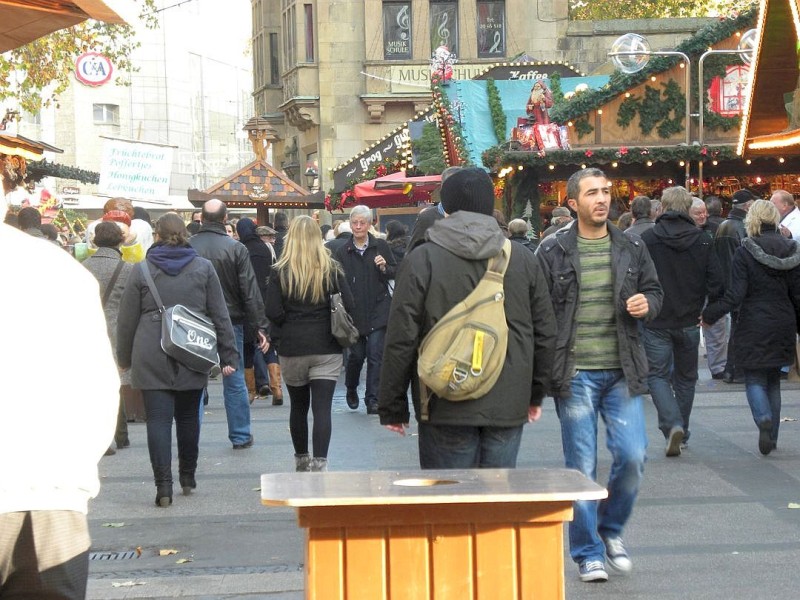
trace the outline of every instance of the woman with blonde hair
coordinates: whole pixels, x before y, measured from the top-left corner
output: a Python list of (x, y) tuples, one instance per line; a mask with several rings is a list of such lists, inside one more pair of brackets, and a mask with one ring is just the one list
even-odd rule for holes
[(781, 235), (779, 230), (780, 214), (771, 202), (757, 199), (746, 214), (745, 225), (748, 236), (736, 250), (732, 261), (730, 286), (723, 299), (709, 305), (703, 312), (703, 323), (712, 324), (736, 307), (740, 307), (734, 351), (735, 364), (744, 368), (747, 400), (759, 432), (758, 448), (765, 456), (776, 448), (781, 411), (780, 368), (794, 361), (796, 336), (800, 319), (800, 244)]
[[(276, 346), (284, 380), (290, 396), (290, 430), (295, 453), (295, 467), (297, 471), (325, 471), (331, 434), (331, 408), (333, 395), (342, 364), (342, 349), (331, 333), (330, 295), (340, 291), (347, 311), (353, 310), (353, 299), (340, 265), (323, 245), (319, 225), (309, 216), (299, 216), (292, 220), (287, 233), (281, 257), (273, 267), (266, 293), (266, 314), (273, 326), (271, 337)], [(313, 413), (312, 456), (308, 449), (308, 417), (309, 407)]]

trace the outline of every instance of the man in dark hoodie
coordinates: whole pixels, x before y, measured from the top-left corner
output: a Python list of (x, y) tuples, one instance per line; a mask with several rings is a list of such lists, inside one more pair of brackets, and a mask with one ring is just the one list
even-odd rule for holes
[(663, 213), (652, 228), (642, 233), (641, 237), (647, 246), (655, 266), (664, 294), (663, 303), (660, 314), (644, 325), (643, 340), (649, 366), (648, 382), (650, 393), (658, 413), (659, 427), (666, 439), (666, 456), (678, 456), (689, 437), (689, 420), (694, 398), (697, 377), (700, 316), (707, 298), (711, 302), (717, 301), (724, 293), (721, 270), (709, 236), (698, 229), (689, 213), (693, 198), (685, 188), (677, 186), (665, 189), (662, 195)]
[[(428, 420), (421, 420), (418, 394), (414, 393), (414, 407), (419, 423), (419, 460), (422, 469), (465, 468), (511, 468), (515, 466), (524, 424), (538, 419), (541, 414), (541, 403), (548, 388), (554, 350), (556, 324), (545, 279), (533, 253), (513, 243), (510, 258), (504, 280), (506, 320), (509, 328), (507, 353), (501, 375), (492, 390), (484, 396), (462, 402), (453, 402), (433, 395), (430, 400)], [(403, 436), (410, 419), (406, 390), (416, 366), (417, 349), (420, 342), (437, 321), (470, 293), (482, 278), (489, 260), (500, 252), (506, 239), (492, 214), (494, 202), (492, 181), (482, 169), (464, 168), (449, 177), (442, 187), (441, 198), (446, 217), (434, 223), (427, 231), (427, 242), (409, 252), (399, 270), (386, 336), (378, 408), (381, 424)]]

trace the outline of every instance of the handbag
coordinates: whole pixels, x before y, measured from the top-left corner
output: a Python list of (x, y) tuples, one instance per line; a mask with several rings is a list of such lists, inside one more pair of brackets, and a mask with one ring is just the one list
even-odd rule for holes
[(341, 293), (337, 291), (330, 296), (331, 326), (331, 330), (334, 337), (343, 348), (347, 348), (355, 344), (358, 340), (360, 336), (358, 330), (355, 326), (352, 318), (346, 310), (342, 300)]
[(147, 264), (143, 261), (139, 263), (148, 286), (156, 302), (161, 318), (161, 347), (164, 352), (190, 370), (207, 374), (220, 363), (217, 348), (217, 335), (212, 321), (204, 314), (191, 310), (180, 304), (167, 308), (163, 304)]

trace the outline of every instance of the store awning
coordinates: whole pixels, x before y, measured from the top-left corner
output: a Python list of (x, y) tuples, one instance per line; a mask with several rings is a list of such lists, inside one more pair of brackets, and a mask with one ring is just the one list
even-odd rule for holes
[(401, 171), (375, 179), (362, 182), (355, 185), (353, 189), (354, 196), (360, 204), (364, 204), (372, 208), (398, 206), (431, 201), (431, 193), (441, 186), (441, 175), (410, 177)]
[(127, 21), (119, 14), (119, 10), (124, 4), (123, 0), (75, 0), (71, 1), (53, 0), (37, 0), (33, 1), (17, 0), (0, 0), (0, 52), (5, 52), (19, 47), (57, 30), (74, 26), (88, 19), (93, 19), (114, 24), (121, 24)]

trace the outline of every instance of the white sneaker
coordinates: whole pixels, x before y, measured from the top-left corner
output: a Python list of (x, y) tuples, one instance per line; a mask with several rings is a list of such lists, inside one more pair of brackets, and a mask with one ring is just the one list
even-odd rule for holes
[(627, 574), (631, 572), (632, 568), (632, 563), (622, 540), (620, 537), (611, 537), (603, 539), (606, 549), (607, 560), (610, 566), (616, 571), (622, 574)]

